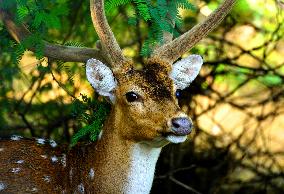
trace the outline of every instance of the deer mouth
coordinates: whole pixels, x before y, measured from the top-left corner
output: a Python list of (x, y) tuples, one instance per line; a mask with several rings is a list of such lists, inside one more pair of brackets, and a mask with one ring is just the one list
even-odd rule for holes
[(176, 143), (175, 144), (184, 142), (187, 138), (187, 134), (177, 134), (173, 132), (167, 132), (162, 134), (164, 138), (168, 141), (172, 143)]

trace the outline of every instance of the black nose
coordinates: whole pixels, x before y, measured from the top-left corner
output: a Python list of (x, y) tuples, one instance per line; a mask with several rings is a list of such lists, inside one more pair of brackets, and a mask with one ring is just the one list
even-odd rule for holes
[(192, 123), (188, 118), (184, 117), (180, 117), (178, 118), (173, 118), (172, 121), (172, 128), (173, 132), (177, 135), (188, 135), (192, 130)]

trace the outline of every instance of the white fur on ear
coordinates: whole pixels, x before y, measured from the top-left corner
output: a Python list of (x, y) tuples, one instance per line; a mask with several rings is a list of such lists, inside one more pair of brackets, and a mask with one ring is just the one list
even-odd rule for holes
[(113, 92), (117, 84), (117, 82), (110, 68), (108, 67), (100, 61), (92, 58), (87, 61), (86, 66), (86, 75), (89, 82), (100, 95), (109, 97), (112, 102), (114, 102), (115, 98)]
[(174, 82), (178, 90), (179, 89), (184, 89), (189, 86), (192, 81), (196, 78), (199, 73), (200, 70), (203, 63), (203, 60), (201, 56), (199, 55), (191, 55), (173, 64), (172, 72), (170, 73), (170, 77)]

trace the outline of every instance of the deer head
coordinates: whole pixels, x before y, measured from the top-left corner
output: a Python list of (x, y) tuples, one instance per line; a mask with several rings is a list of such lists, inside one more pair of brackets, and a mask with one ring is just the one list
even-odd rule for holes
[(213, 15), (213, 17), (204, 24), (196, 27), (182, 36), (155, 49), (152, 55), (146, 61), (142, 70), (135, 70), (131, 60), (125, 58), (109, 26), (104, 13), (104, 5), (102, 0), (95, 0), (91, 2), (90, 8), (93, 23), (101, 42), (102, 50), (108, 53), (107, 61), (107, 65), (95, 59), (89, 59), (86, 66), (87, 78), (96, 91), (101, 95), (105, 96), (110, 99), (114, 106), (112, 115), (116, 120), (116, 124), (120, 130), (118, 133), (123, 137), (137, 142), (140, 141), (147, 142), (154, 146), (163, 146), (169, 142), (178, 143), (185, 141), (186, 137), (191, 131), (192, 125), (192, 121), (186, 114), (182, 112), (178, 105), (177, 98), (179, 91), (189, 86), (199, 73), (203, 61), (201, 57), (197, 55), (191, 55), (179, 61), (175, 62), (178, 57), (192, 47), (197, 40), (201, 38), (215, 26), (209, 26), (208, 21), (216, 23), (221, 20), (225, 15), (219, 12), (225, 11), (224, 7), (230, 6), (235, 1), (229, 0), (225, 1)]
[(202, 58), (198, 55), (190, 55), (190, 56), (175, 63), (173, 67), (162, 64), (148, 64), (141, 70), (135, 70), (132, 65), (128, 65), (125, 71), (113, 73), (110, 68), (98, 60), (92, 59), (88, 60), (86, 67), (87, 78), (91, 84), (99, 94), (108, 97), (112, 102), (114, 106), (114, 113), (120, 127), (119, 134), (127, 139), (131, 139), (135, 141), (143, 141), (151, 143), (154, 146), (161, 146), (169, 142), (178, 143), (185, 141), (187, 135), (191, 132), (192, 122), (184, 112), (179, 108), (177, 100), (180, 90), (186, 88), (195, 78), (198, 74), (202, 64)]

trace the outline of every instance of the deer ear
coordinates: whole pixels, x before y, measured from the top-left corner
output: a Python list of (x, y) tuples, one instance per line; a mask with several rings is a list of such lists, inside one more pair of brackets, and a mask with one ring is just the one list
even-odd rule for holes
[(196, 78), (199, 73), (200, 70), (203, 63), (203, 60), (201, 56), (197, 55), (191, 55), (173, 64), (173, 66), (172, 70), (170, 74), (170, 77), (174, 82), (178, 90), (179, 89), (184, 89), (190, 85), (192, 81)]
[(113, 91), (117, 85), (117, 82), (110, 68), (100, 61), (92, 58), (87, 61), (86, 66), (86, 74), (87, 78), (90, 83), (99, 94), (103, 96), (109, 97), (113, 103), (115, 99)]

